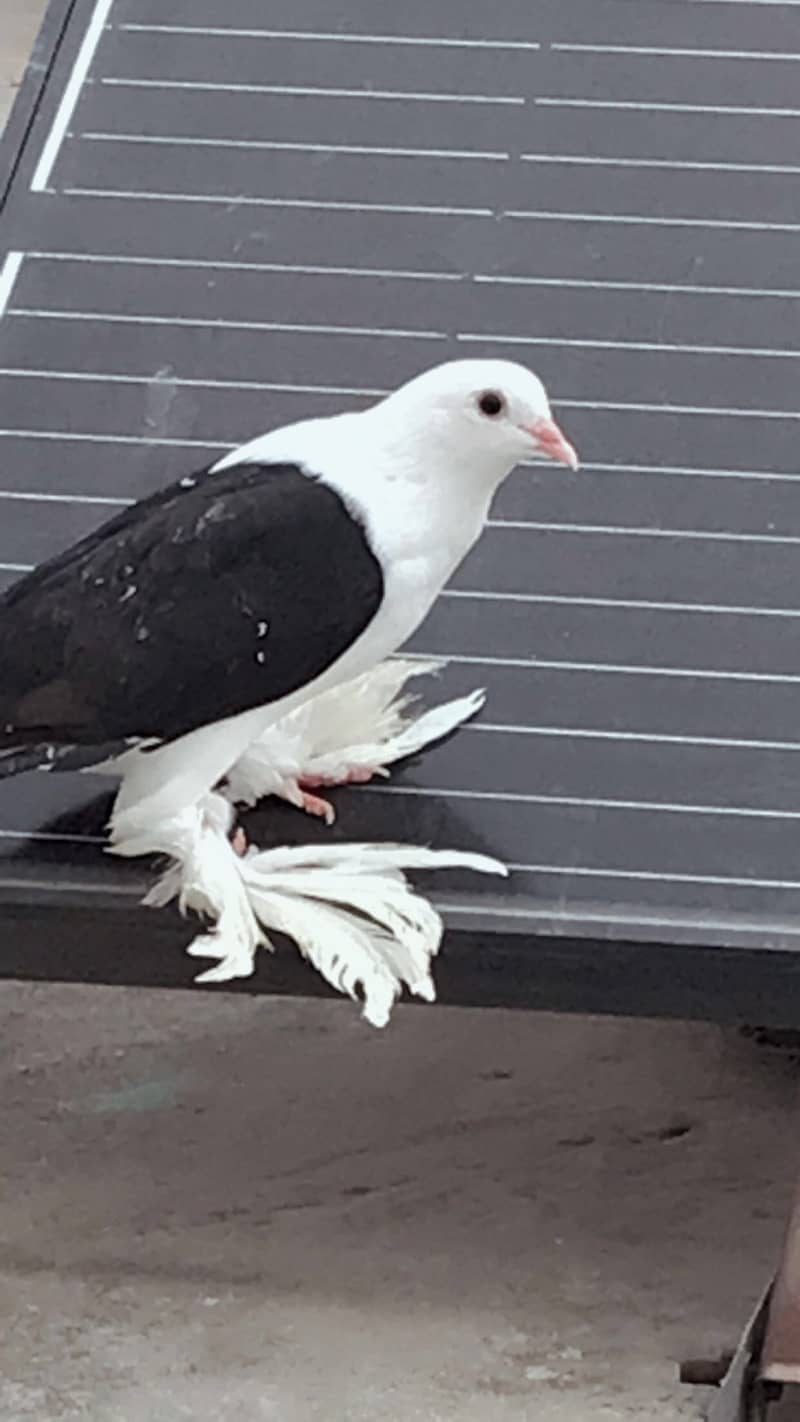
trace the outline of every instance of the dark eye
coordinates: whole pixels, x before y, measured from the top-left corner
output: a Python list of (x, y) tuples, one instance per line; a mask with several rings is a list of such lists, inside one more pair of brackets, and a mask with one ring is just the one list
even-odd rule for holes
[(490, 418), (496, 417), (504, 410), (504, 401), (501, 395), (494, 391), (486, 391), (478, 398), (478, 406), (482, 414)]

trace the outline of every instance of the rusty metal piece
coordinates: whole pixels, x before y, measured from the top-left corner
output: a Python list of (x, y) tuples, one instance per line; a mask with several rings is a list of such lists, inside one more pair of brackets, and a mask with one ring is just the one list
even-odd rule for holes
[(768, 1403), (763, 1384), (758, 1379), (762, 1345), (772, 1284), (764, 1290), (751, 1316), (707, 1415), (707, 1422), (762, 1422)]
[(767, 1324), (758, 1375), (765, 1381), (800, 1384), (800, 1187), (795, 1196), (788, 1224), (780, 1266), (768, 1306)]

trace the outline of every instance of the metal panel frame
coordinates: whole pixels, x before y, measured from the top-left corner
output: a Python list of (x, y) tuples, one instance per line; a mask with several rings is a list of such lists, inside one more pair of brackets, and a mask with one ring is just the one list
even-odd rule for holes
[[(557, 915), (526, 917), (524, 897), (507, 913), (505, 902), (452, 894), (446, 946), (438, 971), (443, 1002), (765, 1023), (788, 1028), (800, 1027), (800, 958), (783, 923), (728, 927), (725, 947), (710, 924), (687, 922), (669, 941), (659, 941), (657, 925), (642, 932), (636, 921), (593, 929), (590, 915), (560, 924)], [(22, 851), (4, 859), (0, 877), (0, 908), (15, 925), (14, 945), (4, 951), (0, 975), (189, 986), (189, 967), (175, 951), (189, 934), (176, 924), (141, 915), (133, 908), (142, 880), (114, 873), (97, 848), (89, 859), (69, 861)], [(77, 48), (81, 37), (69, 29), (78, 0), (51, 0), (0, 147), (0, 210), (25, 159), (29, 136), (63, 51)], [(266, 963), (252, 981), (237, 990), (324, 992), (315, 975), (287, 955), (283, 966)], [(62, 944), (79, 932), (82, 949), (75, 968), (44, 923), (57, 923)], [(169, 940), (172, 950), (151, 955), (146, 945)], [(111, 963), (106, 945), (111, 938), (121, 946)], [(276, 836), (271, 814), (255, 819), (269, 824), (268, 840)]]
[(42, 22), (5, 127), (0, 135), (0, 216), (5, 204), (33, 122), (45, 92), (62, 43), (66, 35), (76, 0), (50, 0)]
[[(759, 947), (751, 940), (739, 946), (564, 936), (554, 930), (535, 934), (523, 918), (489, 918), (479, 904), (472, 913), (464, 900), (452, 916), (437, 976), (440, 1000), (446, 1004), (715, 1020), (730, 1023), (753, 1021), (800, 1029), (800, 956), (789, 948)], [(0, 904), (5, 940), (0, 962), (0, 978), (189, 988), (194, 967), (181, 952), (189, 933), (176, 914), (149, 915), (138, 906), (141, 880), (58, 863), (36, 863), (23, 855), (6, 859), (0, 877)], [(793, 1267), (799, 1223), (796, 1208), (789, 1230), (783, 1263), (773, 1297), (765, 1296), (748, 1326), (735, 1359), (709, 1415), (713, 1422), (741, 1422), (767, 1412), (769, 1400), (763, 1381), (797, 1379), (794, 1344), (797, 1320), (788, 1305), (797, 1293)], [(6, 200), (67, 31), (76, 0), (51, 0), (0, 146), (0, 212)], [(289, 945), (281, 945), (272, 959), (262, 953), (254, 978), (212, 991), (315, 995), (334, 995)]]

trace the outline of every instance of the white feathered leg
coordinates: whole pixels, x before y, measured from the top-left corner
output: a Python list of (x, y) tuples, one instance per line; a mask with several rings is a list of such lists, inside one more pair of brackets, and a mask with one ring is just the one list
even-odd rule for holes
[(505, 866), (485, 856), (454, 851), (435, 851), (400, 845), (350, 844), (336, 846), (283, 848), (262, 852), (252, 850), (241, 863), (251, 904), (261, 923), (292, 937), (301, 952), (334, 987), (354, 998), (364, 996), (363, 1016), (376, 1028), (386, 1025), (393, 1004), (405, 986), (411, 993), (428, 1001), (436, 1000), (430, 965), (439, 948), (443, 930), (442, 919), (430, 903), (411, 888), (402, 870), (456, 866), (505, 875)]
[(215, 928), (197, 937), (187, 950), (192, 956), (216, 958), (218, 962), (199, 976), (197, 982), (218, 982), (251, 975), (258, 945), (270, 948), (269, 930), (288, 935), (330, 984), (354, 998), (363, 996), (363, 1016), (375, 1026), (384, 1026), (403, 987), (429, 1002), (436, 998), (430, 965), (439, 948), (443, 925), (437, 910), (409, 885), (403, 870), (460, 866), (483, 872), (506, 874), (503, 864), (481, 855), (395, 845), (357, 844), (280, 848), (261, 852), (252, 847), (244, 857), (237, 855), (229, 840), (233, 809), (219, 794), (210, 793), (201, 802), (124, 839), (117, 826), (111, 852), (126, 856), (159, 853), (170, 855), (170, 865), (144, 901), (157, 908), (176, 898), (183, 913), (191, 909), (215, 920)]
[[(363, 1016), (375, 1026), (383, 1026), (403, 988), (430, 1002), (436, 996), (430, 968), (442, 937), (442, 920), (431, 904), (410, 886), (403, 870), (456, 866), (505, 875), (505, 866), (482, 855), (379, 844), (332, 845), (237, 852), (229, 838), (236, 803), (252, 803), (270, 793), (302, 805), (304, 778), (327, 784), (384, 772), (387, 765), (448, 734), (482, 706), (481, 691), (422, 713), (410, 713), (412, 698), (402, 693), (411, 678), (440, 669), (438, 663), (392, 659), (348, 685), (322, 695), (267, 730), (237, 759), (221, 793), (210, 790), (176, 812), (172, 782), (163, 786), (153, 766), (134, 755), (123, 769), (123, 782), (111, 821), (111, 852), (126, 856), (160, 853), (170, 857), (170, 865), (146, 898), (148, 905), (161, 906), (176, 898), (183, 913), (191, 909), (215, 921), (213, 929), (196, 937), (187, 952), (218, 960), (197, 981), (218, 982), (251, 975), (258, 946), (272, 947), (269, 931), (287, 934), (322, 975), (339, 990), (364, 1001)], [(214, 740), (212, 748), (220, 757), (224, 748)]]
[(425, 711), (418, 708), (417, 697), (406, 692), (407, 683), (413, 678), (438, 672), (444, 663), (396, 658), (384, 661), (365, 675), (320, 695), (269, 728), (241, 754), (227, 777), (224, 792), (233, 803), (251, 805), (271, 794), (332, 822), (334, 818), (333, 806), (312, 792), (318, 788), (368, 780), (388, 773), (386, 767), (443, 738), (479, 711), (486, 697), (482, 690)]
[(177, 898), (182, 914), (191, 909), (216, 922), (212, 930), (198, 936), (186, 950), (193, 956), (218, 958), (219, 964), (200, 975), (197, 981), (218, 982), (251, 975), (256, 949), (267, 941), (251, 906), (240, 871), (241, 862), (228, 838), (233, 816), (232, 807), (221, 795), (210, 793), (199, 802), (136, 833), (129, 824), (124, 834), (118, 824), (113, 825), (111, 851), (119, 855), (162, 854), (169, 856), (170, 865), (145, 898), (145, 904), (158, 908)]

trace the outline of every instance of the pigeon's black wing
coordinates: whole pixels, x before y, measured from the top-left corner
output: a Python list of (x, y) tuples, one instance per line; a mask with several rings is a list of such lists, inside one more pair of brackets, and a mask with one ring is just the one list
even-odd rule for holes
[(192, 476), (130, 507), (74, 547), (15, 583), (0, 601), (0, 748), (40, 742), (98, 745), (130, 736), (174, 737), (237, 712), (274, 701), (308, 683), (338, 659), (374, 617), (383, 599), (383, 576), (364, 529), (336, 492), (295, 466), (246, 464)]

